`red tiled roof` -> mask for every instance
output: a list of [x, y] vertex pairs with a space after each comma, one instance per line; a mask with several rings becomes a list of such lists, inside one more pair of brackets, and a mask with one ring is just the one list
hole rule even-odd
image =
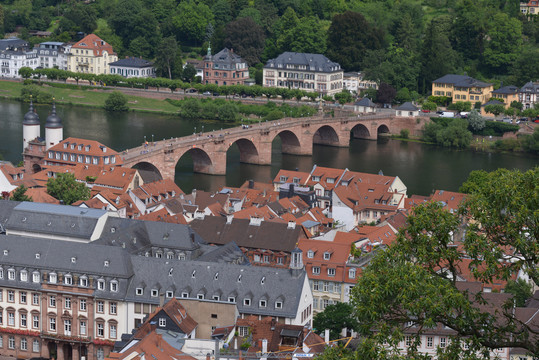
[[152, 331], [142, 338], [142, 339], [120, 353], [111, 352], [106, 359], [122, 360], [125, 359], [131, 360], [133, 359], [138, 360], [147, 359], [152, 357], [158, 360], [175, 360], [179, 359], [186, 360], [196, 360], [196, 358], [186, 354], [172, 346], [162, 339], [162, 335], [158, 334], [154, 331]]
[[[77, 155], [83, 155], [83, 161], [86, 161], [85, 156], [97, 157], [99, 159], [99, 163], [94, 165], [109, 165], [116, 166], [121, 165], [123, 161], [116, 151], [104, 145], [97, 141], [70, 137], [66, 139], [48, 149], [45, 156], [45, 160], [55, 163], [58, 163], [71, 165], [80, 164], [78, 161]], [[67, 159], [63, 159], [63, 155], [59, 160], [55, 156], [50, 157], [51, 152], [64, 154], [68, 154]], [[110, 158], [114, 157], [115, 160], [107, 164], [104, 161], [104, 157]], [[70, 154], [74, 154], [76, 156], [75, 161], [71, 161]], [[87, 165], [94, 164], [92, 158], [91, 162]]]
[[94, 34], [89, 34], [81, 40], [72, 46], [72, 49], [85, 49], [93, 51], [94, 56], [102, 56], [105, 50], [109, 55], [115, 54], [111, 45], [107, 43], [100, 38]]

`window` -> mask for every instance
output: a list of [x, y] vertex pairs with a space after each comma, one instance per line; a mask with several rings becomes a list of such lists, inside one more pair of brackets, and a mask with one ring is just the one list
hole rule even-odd
[[264, 307], [264, 309], [267, 305], [267, 301], [265, 300], [260, 300], [259, 303], [259, 307]]
[[111, 338], [116, 338], [117, 336], [117, 330], [116, 325], [111, 324], [109, 330], [110, 339]]
[[105, 281], [103, 279], [99, 279], [97, 283], [97, 286], [98, 290], [104, 291], [105, 289]]
[[55, 284], [57, 281], [57, 274], [55, 273], [51, 273], [49, 276], [49, 283]]
[[181, 297], [184, 298], [188, 298], [189, 297], [189, 293], [187, 292], [182, 292]]
[[65, 307], [67, 309], [71, 309], [71, 299], [72, 298], [66, 297], [64, 301]]
[[314, 256], [314, 251], [310, 250], [307, 252], [307, 257], [309, 258], [313, 258]]
[[79, 303], [80, 305], [80, 310], [82, 311], [86, 311], [87, 306], [86, 299], [80, 299]]
[[335, 268], [328, 268], [328, 276], [335, 276]]
[[21, 349], [21, 350], [25, 350], [26, 352], [27, 348], [27, 340], [26, 338], [22, 338], [21, 341], [20, 345]]
[[166, 325], [166, 318], [159, 318], [159, 327], [165, 327]]
[[143, 295], [143, 289], [141, 288], [136, 288], [136, 295], [140, 296]]
[[205, 298], [204, 294], [197, 294], [197, 299], [201, 300]]
[[356, 269], [349, 269], [349, 278], [354, 279], [356, 276]]
[[249, 328], [245, 326], [240, 326], [239, 329], [239, 336], [241, 337], [245, 337], [249, 335]]
[[115, 302], [110, 302], [110, 314], [114, 314], [113, 315], [117, 314], [117, 303]]
[[67, 319], [68, 320], [64, 320], [64, 334], [67, 335], [71, 335], [71, 320]]
[[14, 349], [15, 347], [15, 340], [14, 336], [9, 336], [9, 339], [8, 346], [10, 349]]
[[32, 304], [35, 305], [39, 305], [39, 294], [37, 293], [33, 293], [32, 296]]
[[54, 317], [50, 317], [52, 318], [49, 318], [49, 329], [50, 331], [54, 331], [55, 333], [56, 329], [56, 319]]
[[13, 269], [8, 269], [8, 279], [11, 280], [15, 280], [15, 270]]
[[445, 348], [447, 343], [447, 341], [445, 337], [441, 337], [440, 340], [440, 348]]
[[118, 290], [118, 282], [116, 280], [112, 280], [114, 281], [111, 281], [110, 286], [110, 290], [113, 292], [117, 292]]
[[104, 324], [102, 323], [97, 323], [97, 336], [99, 337], [103, 337], [104, 335]]
[[80, 335], [86, 335], [86, 322], [85, 320], [81, 320], [80, 323]]
[[410, 336], [406, 336], [405, 341], [405, 345], [408, 347], [412, 345], [412, 337]]
[[40, 347], [39, 340], [35, 339], [33, 341], [32, 351], [38, 353], [40, 351]]
[[318, 281], [314, 281], [313, 284], [313, 289], [314, 291], [318, 291], [319, 289], [319, 283]]
[[24, 282], [28, 281], [28, 272], [26, 270], [22, 270], [20, 273], [20, 280]]
[[332, 255], [328, 252], [325, 252], [324, 255], [324, 260], [330, 260], [331, 256]]
[[13, 302], [15, 301], [15, 297], [14, 292], [13, 290], [8, 290], [8, 302]]
[[153, 297], [157, 297], [158, 295], [158, 290], [154, 289], [152, 289], [151, 292], [151, 296]]
[[99, 313], [103, 313], [104, 311], [104, 302], [102, 301], [98, 301], [97, 304], [97, 310], [95, 310]]
[[25, 314], [20, 314], [20, 326], [23, 327], [27, 327], [27, 315]]
[[20, 291], [19, 296], [20, 294], [20, 303], [22, 304], [26, 304], [27, 302], [27, 293], [24, 291]]
[[32, 327], [36, 329], [39, 328], [39, 315], [33, 315]]
[[433, 337], [427, 337], [427, 342], [426, 344], [427, 348], [432, 348], [433, 346]]
[[11, 326], [15, 326], [15, 316], [14, 312], [8, 312], [8, 325]]
[[282, 309], [283, 305], [284, 304], [280, 301], [276, 301], [275, 304], [275, 308], [278, 309]]
[[88, 285], [88, 278], [85, 276], [84, 276], [80, 278], [79, 282], [79, 286], [83, 287], [87, 287]]
[[39, 283], [40, 281], [40, 273], [38, 272], [34, 272], [33, 275], [32, 281], [35, 283]]
[[320, 273], [320, 267], [312, 267], [312, 271], [313, 275], [319, 275]]
[[277, 257], [277, 264], [279, 265], [283, 265], [284, 263], [284, 257], [280, 256], [281, 257]]
[[232, 297], [228, 297], [228, 302], [233, 303], [235, 303], [236, 299], [235, 297], [231, 296]]
[[244, 300], [244, 306], [250, 306], [251, 304], [251, 299], [247, 298], [245, 299]]
[[53, 295], [52, 294], [49, 298], [49, 307], [56, 307], [56, 297]]
[[175, 295], [173, 295], [173, 291], [167, 291], [166, 294], [166, 298], [171, 298]]

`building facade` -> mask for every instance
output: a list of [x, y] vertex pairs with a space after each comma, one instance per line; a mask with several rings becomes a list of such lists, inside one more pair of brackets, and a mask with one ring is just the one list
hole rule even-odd
[[500, 88], [493, 91], [492, 92], [492, 97], [500, 99], [502, 99], [504, 103], [504, 105], [506, 109], [510, 107], [511, 103], [514, 101], [519, 101], [519, 88], [515, 86], [511, 85], [509, 86], [505, 86]]
[[333, 62], [323, 55], [317, 54], [286, 52], [273, 59], [268, 61], [263, 70], [263, 86], [270, 87], [297, 89], [313, 92], [317, 92], [322, 95], [331, 95], [343, 91], [343, 71], [338, 63]]
[[113, 50], [112, 46], [94, 34], [89, 34], [71, 47], [71, 51], [68, 57], [68, 65], [67, 70], [73, 72], [98, 74], [110, 74], [110, 63], [118, 60], [117, 55]]
[[520, 10], [522, 14], [531, 15], [535, 15], [539, 14], [539, 1], [537, 0], [530, 0], [526, 2], [520, 2]]
[[241, 57], [234, 53], [232, 49], [225, 48], [216, 54], [211, 56], [211, 49], [208, 47], [208, 53], [204, 58], [204, 71], [203, 82], [206, 84], [215, 84], [219, 86], [230, 85], [243, 85], [248, 78], [249, 80], [249, 72], [247, 64]]
[[37, 52], [39, 59], [41, 68], [57, 68], [61, 70], [67, 70], [67, 62], [70, 46], [61, 42], [44, 42], [39, 44], [36, 44], [34, 48]]
[[451, 98], [452, 102], [469, 101], [473, 103], [480, 102], [483, 104], [489, 100], [494, 89], [492, 84], [483, 82], [470, 77], [466, 75], [462, 75], [448, 74], [432, 82], [432, 96], [446, 96]]
[[155, 69], [152, 62], [143, 59], [141, 58], [129, 57], [127, 58], [118, 60], [110, 63], [110, 74], [115, 74], [120, 75], [127, 78], [136, 77], [146, 78], [149, 77], [155, 77]]
[[22, 67], [29, 67], [33, 69], [37, 68], [40, 64], [38, 55], [36, 49], [30, 49], [28, 42], [24, 40], [16, 38], [11, 38], [9, 39], [4, 39], [0, 40], [0, 74], [2, 77], [15, 78], [20, 78], [19, 71]]
[[532, 108], [538, 103], [539, 99], [539, 82], [532, 82], [530, 81], [521, 88], [519, 92], [519, 100], [523, 105], [523, 109], [527, 109]]
[[343, 74], [343, 87], [347, 90], [354, 94], [359, 95], [363, 91], [370, 89], [378, 90], [378, 82], [370, 80], [366, 80], [363, 73], [359, 72], [347, 72]]

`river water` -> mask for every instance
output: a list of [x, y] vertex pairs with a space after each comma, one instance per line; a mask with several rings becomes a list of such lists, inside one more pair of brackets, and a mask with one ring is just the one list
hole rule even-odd
[[[384, 139], [377, 141], [353, 139], [349, 148], [338, 148], [315, 145], [313, 149], [313, 156], [304, 156], [284, 155], [280, 153], [280, 140], [276, 139], [273, 144], [272, 166], [264, 166], [244, 164], [239, 162], [239, 153], [235, 145], [227, 153], [227, 176], [217, 176], [192, 173], [192, 162], [188, 155], [183, 156], [176, 168], [176, 182], [186, 193], [194, 189], [215, 190], [224, 185], [238, 186], [248, 179], [265, 182], [270, 182], [280, 169], [310, 171], [314, 164], [371, 173], [382, 171], [385, 175], [399, 176], [408, 188], [408, 194], [428, 195], [435, 189], [456, 191], [472, 170], [482, 169], [491, 171], [500, 167], [527, 170], [539, 164], [539, 157], [522, 154], [486, 153], [454, 150], [430, 145]], [[96, 140], [118, 151], [140, 145], [146, 137], [148, 141], [188, 135], [195, 131], [209, 131], [223, 127], [222, 123], [185, 120], [171, 115], [160, 115], [132, 112], [119, 114], [106, 112], [99, 109], [70, 106], [57, 106], [57, 112], [64, 122], [64, 137], [77, 137]], [[22, 122], [24, 115], [28, 110], [28, 104], [0, 99], [0, 153], [4, 159], [17, 164], [22, 158]], [[50, 106], [40, 105], [36, 107], [42, 123], [41, 133], [44, 137], [44, 123], [50, 111]]]

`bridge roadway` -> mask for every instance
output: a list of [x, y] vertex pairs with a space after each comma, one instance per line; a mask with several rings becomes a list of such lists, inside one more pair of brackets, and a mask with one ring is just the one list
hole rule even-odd
[[189, 152], [192, 157], [195, 172], [217, 175], [224, 175], [226, 171], [226, 152], [235, 142], [238, 146], [241, 162], [263, 165], [271, 165], [272, 142], [278, 135], [281, 139], [283, 153], [299, 155], [312, 155], [313, 143], [331, 146], [348, 147], [351, 133], [353, 137], [376, 140], [380, 133], [398, 134], [402, 129], [408, 129], [411, 135], [418, 135], [428, 118], [422, 117], [398, 117], [386, 114], [361, 115], [350, 113], [333, 117], [326, 114], [312, 117], [298, 118], [286, 118], [274, 121], [251, 124], [248, 129], [242, 126], [153, 142], [129, 149], [120, 154], [125, 166], [158, 172], [162, 178], [174, 179], [176, 164], [183, 155]]

